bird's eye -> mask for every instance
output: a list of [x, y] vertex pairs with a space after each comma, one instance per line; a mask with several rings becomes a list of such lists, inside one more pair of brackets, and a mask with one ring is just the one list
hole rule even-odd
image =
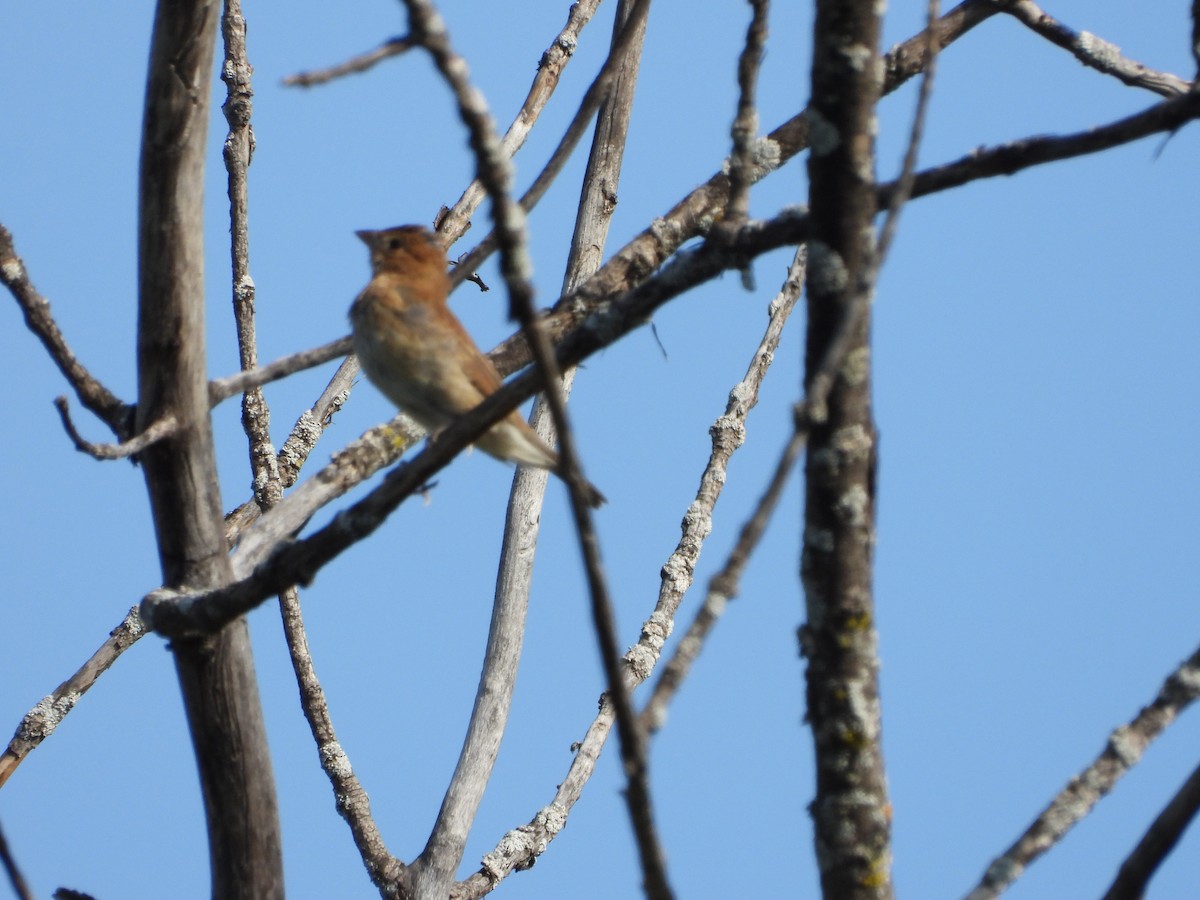
[[394, 237], [387, 240], [387, 246], [389, 250], [396, 250], [402, 248], [403, 242], [400, 238]]

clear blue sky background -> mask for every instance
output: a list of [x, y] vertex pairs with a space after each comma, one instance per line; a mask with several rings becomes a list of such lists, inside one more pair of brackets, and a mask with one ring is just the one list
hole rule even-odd
[[[1200, 639], [1195, 563], [1200, 534], [1197, 259], [1200, 129], [972, 186], [911, 204], [878, 291], [875, 343], [881, 454], [877, 589], [888, 771], [895, 812], [895, 879], [901, 897], [959, 897], [1117, 726], [1132, 717]], [[284, 75], [338, 61], [405, 30], [398, 2], [329, 3], [248, 4], [258, 148], [251, 174], [251, 254], [263, 360], [345, 334], [347, 306], [368, 275], [354, 229], [428, 220], [458, 197], [473, 170], [462, 130], [428, 61], [417, 53], [313, 91], [281, 88]], [[477, 453], [445, 470], [429, 504], [407, 502], [374, 537], [329, 565], [303, 597], [315, 657], [341, 739], [368, 791], [390, 850], [408, 860], [422, 847], [461, 742], [484, 644], [509, 472]], [[151, 3], [13, 5], [0, 35], [0, 78], [6, 86], [0, 145], [0, 216], [79, 357], [124, 399], [134, 399], [136, 167]], [[652, 751], [653, 790], [679, 897], [813, 896], [817, 882], [807, 809], [814, 788], [795, 632], [804, 612], [797, 574], [801, 491], [795, 479], [770, 533]], [[141, 474], [126, 462], [100, 464], [72, 450], [50, 402], [66, 387], [8, 298], [0, 302], [0, 380], [10, 385], [0, 457], [8, 488], [2, 535], [4, 635], [0, 640], [0, 729], [6, 730], [80, 664], [159, 577]], [[63, 884], [105, 898], [203, 897], [209, 892], [202, 810], [170, 655], [154, 636], [129, 651], [0, 792], [0, 822], [39, 897]], [[587, 471], [611, 502], [597, 515], [624, 643], [635, 641], [710, 447], [707, 431], [752, 355], [789, 254], [760, 260], [755, 294], [730, 276], [674, 303], [655, 318], [666, 359], [646, 329], [588, 362], [573, 400]], [[550, 800], [603, 687], [563, 491], [551, 484], [512, 723], [463, 864], [467, 873], [501, 836]], [[611, 250], [716, 170], [725, 154], [747, 4], [658, 1], [653, 9]], [[943, 57], [922, 161], [947, 162], [983, 144], [1098, 125], [1156, 101], [1099, 75], [1001, 15], [959, 41]], [[283, 814], [288, 890], [294, 898], [373, 897], [300, 715], [276, 611], [268, 604], [250, 616]], [[1200, 720], [1189, 711], [1103, 805], [1010, 892], [1017, 898], [1096, 897], [1152, 817], [1196, 765]], [[531, 872], [516, 874], [500, 893], [541, 898], [633, 897], [640, 881], [611, 751], [564, 830]], [[567, 2], [484, 5], [446, 0], [450, 32], [504, 126], [522, 101], [541, 52], [566, 19]], [[792, 321], [731, 472], [682, 622], [690, 616], [767, 478], [798, 395], [803, 319]], [[1114, 42], [1143, 63], [1189, 77], [1187, 4], [1098, 4], [1063, 0], [1048, 11]], [[776, 4], [761, 90], [764, 131], [799, 111], [808, 96], [809, 4]], [[220, 113], [211, 127], [208, 245], [209, 351], [214, 376], [234, 371]], [[518, 162], [521, 185], [533, 178], [604, 54], [612, 8], [588, 27], [555, 99]], [[540, 300], [557, 294], [584, 154], [530, 219]], [[231, 509], [250, 492], [236, 402], [216, 411], [224, 504]], [[392, 413], [380, 396], [362, 384], [323, 440], [314, 463]], [[506, 336], [502, 292], [467, 288], [453, 303], [482, 346]], [[268, 388], [278, 442], [323, 386], [329, 367]], [[910, 85], [881, 106], [880, 172], [896, 171], [916, 93]], [[1200, 872], [1200, 836], [1190, 834], [1153, 885], [1151, 898], [1192, 897]], [[799, 159], [756, 188], [752, 212], [764, 216], [807, 197]], [[892, 4], [885, 45], [919, 29], [924, 4]], [[108, 439], [99, 423], [78, 414], [85, 435]]]

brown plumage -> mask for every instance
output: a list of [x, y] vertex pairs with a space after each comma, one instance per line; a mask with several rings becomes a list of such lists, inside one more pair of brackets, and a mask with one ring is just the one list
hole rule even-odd
[[[355, 352], [367, 377], [386, 397], [431, 432], [436, 432], [498, 390], [503, 381], [448, 307], [449, 282], [445, 249], [433, 233], [419, 226], [409, 225], [378, 231], [357, 231], [356, 235], [369, 247], [373, 278], [350, 307]], [[515, 410], [475, 441], [479, 448], [497, 459], [547, 469], [562, 475], [560, 459]], [[599, 506], [605, 499], [595, 487], [587, 483], [589, 504]]]

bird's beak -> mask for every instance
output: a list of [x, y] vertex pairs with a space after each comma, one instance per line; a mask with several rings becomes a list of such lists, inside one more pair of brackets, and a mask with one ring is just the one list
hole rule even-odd
[[373, 237], [376, 232], [369, 230], [359, 230], [354, 233], [365, 244], [370, 245]]

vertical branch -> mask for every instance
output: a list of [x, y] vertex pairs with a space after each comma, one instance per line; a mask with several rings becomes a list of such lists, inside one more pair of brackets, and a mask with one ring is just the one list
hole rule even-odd
[[850, 321], [849, 349], [837, 372], [826, 409], [815, 411], [806, 462], [806, 508], [801, 572], [806, 598], [807, 620], [800, 633], [801, 650], [807, 659], [807, 711], [816, 750], [816, 796], [812, 806], [817, 856], [824, 896], [844, 898], [891, 897], [890, 818], [881, 746], [877, 645], [872, 598], [872, 561], [874, 544], [876, 435], [872, 419], [868, 313], [864, 302], [872, 290], [867, 275], [872, 254], [872, 221], [875, 214], [873, 141], [874, 109], [882, 85], [877, 5], [867, 0], [818, 0], [814, 31], [809, 169], [811, 224], [806, 383], [814, 377], [843, 324]]
[[[621, 0], [615, 16], [610, 57], [619, 58], [608, 95], [600, 108], [561, 293], [572, 291], [598, 270], [617, 198], [618, 186], [645, 35], [648, 7], [629, 0]], [[593, 609], [609, 686], [603, 705], [611, 707], [618, 721], [619, 748], [627, 781], [625, 797], [639, 854], [646, 897], [667, 898], [674, 896], [667, 877], [665, 857], [657, 834], [650, 791], [645, 732], [634, 713], [610, 606], [605, 609], [597, 600], [607, 595], [593, 589]], [[541, 396], [535, 408], [534, 419], [553, 438], [555, 422], [549, 394]], [[563, 373], [563, 398], [568, 395], [574, 375], [573, 369]], [[574, 503], [576, 517], [582, 514], [579, 502]], [[626, 40], [629, 47], [620, 50]]]
[[[203, 183], [210, 77], [219, 7], [216, 0], [178, 0], [157, 5], [146, 94], [140, 172], [137, 430], [171, 413], [181, 423], [177, 433], [143, 451], [142, 462], [150, 498], [164, 585], [216, 587], [230, 580], [210, 421], [205, 361], [203, 266]], [[246, 625], [241, 619], [213, 638], [172, 643], [199, 769], [208, 822], [213, 895], [228, 898], [283, 897], [282, 866], [275, 794]]]
[[738, 66], [739, 99], [737, 113], [731, 130], [732, 151], [729, 163], [729, 198], [724, 218], [733, 225], [739, 225], [747, 218], [749, 209], [749, 189], [754, 179], [754, 147], [759, 121], [756, 105], [756, 88], [767, 32], [767, 20], [769, 0], [750, 0], [753, 13]]
[[[234, 313], [241, 370], [253, 369], [258, 365], [255, 318], [255, 285], [249, 270], [248, 187], [247, 176], [255, 145], [251, 121], [253, 94], [251, 80], [253, 69], [247, 58], [246, 25], [239, 0], [226, 0], [221, 26], [225, 52], [221, 76], [227, 87], [227, 96], [222, 109], [230, 130], [223, 145], [223, 156], [228, 175]], [[276, 455], [270, 439], [270, 416], [261, 387], [255, 387], [244, 392], [242, 404], [242, 425], [248, 438], [255, 496], [260, 505], [269, 505], [283, 496]]]
[[[545, 473], [520, 472], [506, 522], [503, 562], [497, 578], [496, 599], [479, 691], [459, 762], [425, 851], [415, 865], [418, 896], [440, 896], [461, 855], [471, 823], [491, 771], [509, 709], [521, 648], [533, 554], [513, 549], [532, 546], [545, 485]], [[540, 401], [534, 420], [548, 437], [557, 430], [566, 470], [578, 477], [569, 431], [565, 426], [565, 400], [573, 376], [569, 371], [559, 380], [545, 339], [536, 331], [527, 258], [524, 251], [524, 214], [508, 193], [512, 167], [497, 149], [492, 123], [481, 100], [466, 81], [465, 66], [451, 51], [439, 21], [417, 0], [407, 0], [412, 28], [453, 88], [476, 155], [479, 182], [489, 193], [512, 315], [520, 320], [538, 350], [551, 402]], [[615, 196], [644, 31], [647, 0], [641, 0], [638, 19], [628, 29], [632, 0], [623, 0], [617, 13], [610, 59], [621, 58], [618, 81], [598, 122], [565, 281], [574, 284], [597, 268]], [[606, 667], [624, 702], [625, 724], [636, 728], [627, 691], [620, 676], [615, 630], [595, 544], [595, 537], [579, 500], [578, 484], [571, 487], [594, 604], [607, 615], [597, 615]], [[668, 896], [661, 851], [653, 834], [642, 740], [631, 734], [626, 738], [637, 764], [626, 763], [631, 780], [631, 812], [638, 826], [639, 844], [655, 861], [646, 883], [653, 896]]]

